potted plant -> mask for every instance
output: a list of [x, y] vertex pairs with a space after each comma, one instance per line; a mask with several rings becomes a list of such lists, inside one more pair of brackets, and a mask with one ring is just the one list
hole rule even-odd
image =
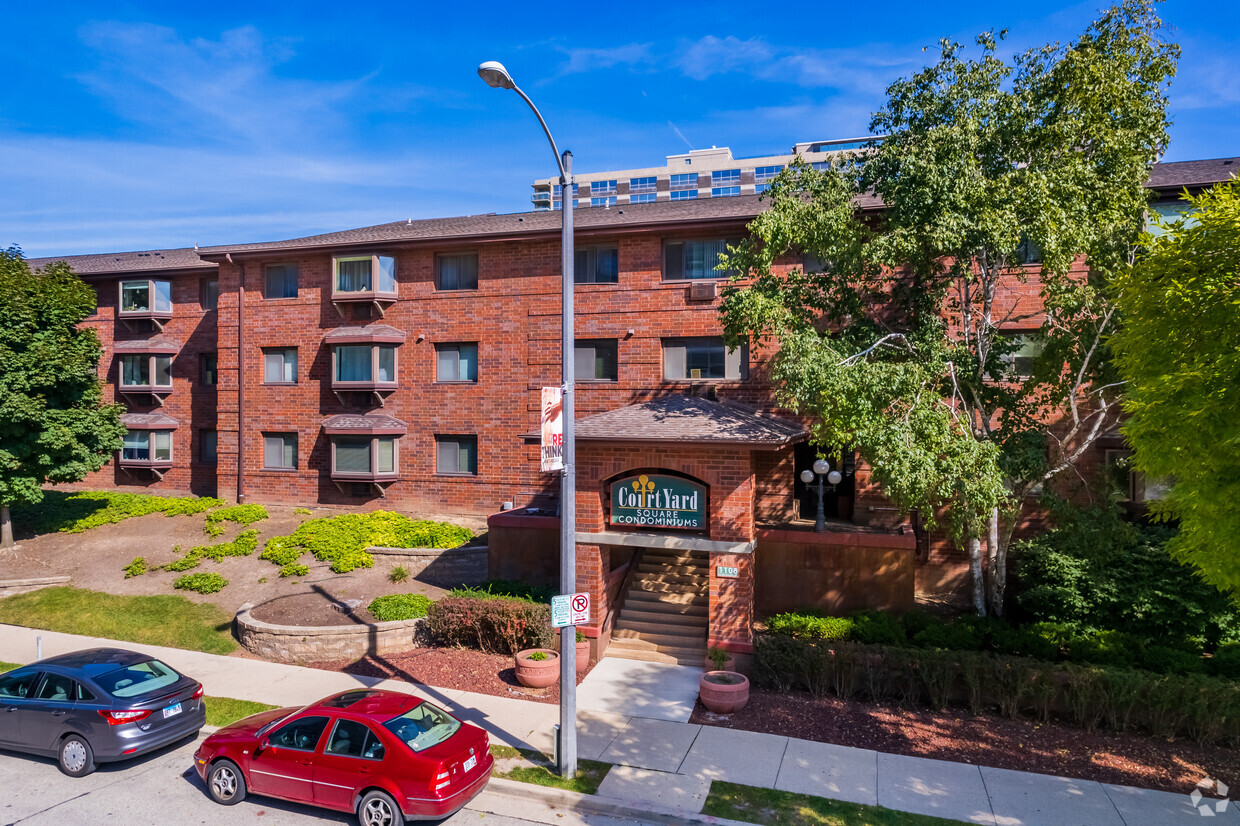
[[518, 652], [514, 657], [516, 678], [524, 686], [534, 688], [545, 688], [555, 683], [559, 676], [559, 653], [549, 649], [527, 649]]
[[699, 697], [704, 707], [713, 713], [729, 714], [740, 710], [747, 704], [749, 697], [749, 680], [743, 675], [733, 671], [716, 670], [706, 672], [699, 680]]
[[726, 650], [718, 647], [711, 647], [705, 659], [705, 665], [708, 670], [723, 671], [735, 671], [735, 658], [729, 654]]
[[589, 641], [581, 631], [577, 629], [576, 634], [576, 647], [575, 658], [576, 672], [580, 674], [584, 673], [588, 668], [590, 660], [590, 646]]

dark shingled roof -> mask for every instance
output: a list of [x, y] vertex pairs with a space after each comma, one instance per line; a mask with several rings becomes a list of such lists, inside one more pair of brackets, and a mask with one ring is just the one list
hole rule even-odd
[[130, 428], [145, 429], [156, 429], [175, 428], [179, 426], [178, 420], [162, 413], [155, 412], [143, 414], [127, 413], [120, 416], [120, 422]]
[[202, 260], [198, 255], [198, 250], [193, 248], [94, 254], [29, 259], [27, 263], [34, 269], [59, 261], [66, 261], [78, 275], [85, 275], [124, 272], [155, 271], [191, 269], [217, 269], [217, 263]]
[[714, 444], [731, 444], [773, 448], [801, 441], [808, 437], [808, 431], [798, 423], [784, 419], [761, 415], [742, 404], [681, 395], [674, 395], [582, 418], [576, 422], [576, 440], [583, 441], [702, 442]]
[[1153, 167], [1147, 187], [1155, 189], [1175, 189], [1190, 188], [1224, 182], [1234, 175], [1240, 175], [1240, 158], [1225, 158], [1159, 163]]
[[403, 434], [407, 432], [407, 425], [402, 421], [391, 416], [380, 414], [339, 414], [326, 418], [321, 425], [327, 433], [353, 433], [366, 434], [370, 433], [393, 434]]

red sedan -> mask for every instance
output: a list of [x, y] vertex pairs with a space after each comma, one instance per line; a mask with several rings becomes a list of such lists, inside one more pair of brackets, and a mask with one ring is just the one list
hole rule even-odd
[[483, 790], [490, 778], [493, 763], [486, 731], [463, 723], [435, 705], [408, 694], [378, 690], [356, 690], [338, 694], [301, 709], [282, 709], [260, 713], [229, 725], [207, 738], [195, 754], [195, 767], [215, 802], [232, 806], [251, 793], [357, 814], [362, 826], [391, 826], [410, 819], [441, 819], [457, 811]]

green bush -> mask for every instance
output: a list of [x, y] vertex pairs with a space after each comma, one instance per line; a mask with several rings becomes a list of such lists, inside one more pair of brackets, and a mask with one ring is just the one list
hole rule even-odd
[[310, 515], [313, 513], [310, 509], [303, 507], [295, 507], [292, 512], [296, 515]]
[[221, 563], [226, 556], [248, 556], [256, 550], [258, 532], [255, 528], [240, 533], [233, 541], [209, 546], [194, 546], [183, 558], [161, 566], [165, 570], [176, 572], [186, 571], [197, 567], [204, 557]]
[[907, 644], [904, 628], [898, 619], [889, 613], [875, 610], [865, 610], [852, 614], [853, 626], [852, 639], [860, 643], [899, 646]]
[[825, 616], [815, 611], [787, 612], [770, 616], [767, 621], [767, 627], [773, 633], [781, 634], [797, 638], [831, 640], [846, 640], [851, 638], [854, 628], [854, 621], [849, 618]]
[[42, 501], [32, 505], [13, 505], [12, 518], [14, 523], [37, 534], [57, 532], [79, 533], [101, 525], [118, 523], [129, 518], [160, 512], [168, 516], [196, 514], [225, 504], [223, 500], [209, 497], [165, 497], [142, 494], [111, 492], [68, 492], [51, 490], [44, 492]]
[[458, 586], [449, 592], [449, 596], [482, 599], [501, 597], [524, 600], [532, 603], [549, 605], [552, 597], [559, 592], [552, 586], [539, 586], [508, 580], [497, 579], [488, 581], [479, 586]]
[[1068, 658], [1072, 661], [1078, 663], [1128, 668], [1134, 667], [1140, 662], [1142, 650], [1141, 640], [1133, 635], [1119, 631], [1109, 630], [1079, 636], [1069, 640], [1067, 647]]
[[913, 639], [913, 643], [919, 647], [932, 649], [958, 651], [978, 651], [982, 643], [975, 630], [970, 625], [959, 623], [931, 625], [917, 633]]
[[900, 620], [907, 639], [911, 640], [920, 632], [931, 626], [945, 624], [940, 617], [919, 609], [914, 609], [905, 613]]
[[1123, 521], [1111, 510], [1067, 511], [1056, 516], [1060, 526], [1034, 539], [1013, 543], [1012, 556], [1013, 611], [1023, 623], [1046, 621], [1068, 624], [1078, 631], [1093, 629], [1121, 629], [1155, 645], [1169, 639], [1190, 639], [1209, 649], [1227, 641], [1239, 641], [1240, 610], [1223, 594], [1206, 584], [1191, 567], [1178, 563], [1167, 553], [1166, 544], [1175, 534], [1174, 528], [1136, 525]]
[[376, 511], [368, 514], [351, 514], [307, 520], [299, 525], [291, 536], [269, 538], [261, 557], [284, 568], [297, 561], [307, 550], [321, 561], [330, 562], [333, 573], [345, 573], [354, 569], [373, 567], [373, 557], [364, 550], [370, 546], [412, 548], [456, 548], [473, 538], [472, 532], [460, 526], [425, 520], [415, 521], [396, 513]]
[[309, 574], [309, 567], [303, 564], [297, 563], [290, 563], [283, 566], [280, 571], [281, 578], [294, 577], [303, 577]]
[[389, 621], [406, 620], [425, 617], [432, 603], [430, 599], [424, 595], [418, 594], [395, 594], [378, 597], [369, 604], [368, 609], [378, 621]]
[[1167, 646], [1146, 645], [1140, 653], [1139, 662], [1142, 668], [1157, 673], [1183, 675], [1206, 672], [1206, 664], [1200, 655]]
[[228, 580], [216, 573], [197, 573], [180, 576], [174, 583], [174, 588], [194, 591], [201, 594], [209, 594], [219, 592], [228, 584]]
[[430, 636], [440, 644], [475, 648], [494, 653], [511, 654], [530, 648], [551, 648], [555, 642], [550, 622], [550, 606], [524, 600], [502, 597], [484, 598], [447, 596], [430, 606], [427, 613], [426, 628]]
[[124, 568], [125, 579], [143, 575], [148, 571], [148, 565], [145, 557], [136, 557], [130, 564]]
[[1215, 651], [1210, 661], [1210, 669], [1213, 674], [1235, 680], [1240, 680], [1240, 643], [1229, 643], [1221, 646]]

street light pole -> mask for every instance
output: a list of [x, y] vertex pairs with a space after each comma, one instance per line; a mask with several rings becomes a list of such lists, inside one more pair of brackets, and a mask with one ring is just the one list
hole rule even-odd
[[[490, 87], [510, 89], [519, 94], [536, 116], [551, 146], [560, 174], [562, 225], [562, 338], [563, 430], [561, 491], [560, 558], [561, 594], [576, 593], [575, 486], [575, 423], [574, 400], [575, 371], [573, 197], [572, 153], [566, 150], [561, 154], [545, 121], [532, 101], [515, 83], [503, 65], [495, 61], [486, 61], [479, 66], [478, 74]], [[577, 770], [576, 691], [576, 630], [573, 625], [561, 629], [560, 662], [560, 684], [559, 770], [562, 777], [573, 777]]]

